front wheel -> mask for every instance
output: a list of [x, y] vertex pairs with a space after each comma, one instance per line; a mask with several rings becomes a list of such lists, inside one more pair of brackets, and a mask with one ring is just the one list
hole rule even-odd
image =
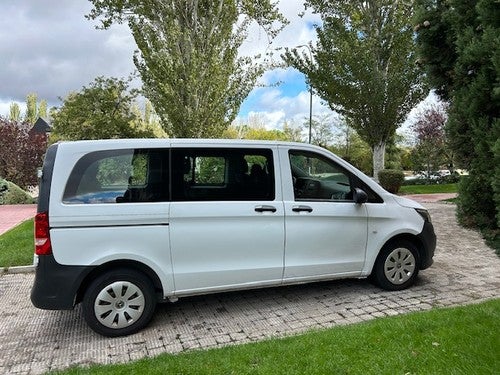
[[381, 251], [375, 263], [372, 275], [373, 279], [381, 288], [392, 291], [405, 289], [414, 284], [419, 271], [418, 252], [416, 248], [411, 242], [405, 241], [398, 241], [398, 242], [385, 246]]
[[148, 324], [153, 315], [156, 304], [154, 289], [149, 279], [139, 272], [128, 269], [116, 269], [108, 272], [95, 279], [86, 290], [82, 303], [84, 319], [93, 331], [105, 336], [112, 337], [128, 335], [136, 332]]

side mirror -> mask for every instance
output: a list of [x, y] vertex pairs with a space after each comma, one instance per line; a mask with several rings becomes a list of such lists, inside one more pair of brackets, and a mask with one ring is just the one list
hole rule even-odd
[[353, 196], [355, 204], [362, 204], [367, 202], [368, 198], [368, 197], [367, 193], [363, 190], [359, 188], [355, 188], [354, 191], [354, 196]]

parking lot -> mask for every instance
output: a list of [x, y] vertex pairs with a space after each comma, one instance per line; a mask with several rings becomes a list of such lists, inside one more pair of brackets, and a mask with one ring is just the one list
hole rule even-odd
[[311, 329], [325, 328], [438, 307], [462, 305], [500, 297], [500, 260], [493, 251], [485, 246], [478, 233], [460, 227], [455, 223], [455, 205], [443, 203], [427, 203], [439, 238], [433, 267], [421, 272], [417, 285], [410, 289], [398, 292], [383, 291], [364, 280], [348, 280], [185, 298], [176, 303], [159, 305], [151, 324], [140, 333], [126, 337], [109, 339], [97, 335], [86, 326], [79, 308], [73, 311], [45, 311], [34, 308], [28, 298], [34, 277], [33, 273], [7, 274], [0, 275], [0, 374], [37, 374], [74, 365], [103, 364], [125, 362], [163, 353], [177, 353], [185, 350], [216, 347], [296, 334]]

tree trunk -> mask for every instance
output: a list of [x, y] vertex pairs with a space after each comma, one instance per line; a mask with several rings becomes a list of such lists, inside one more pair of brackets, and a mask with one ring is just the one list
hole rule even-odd
[[385, 154], [386, 142], [382, 141], [377, 144], [373, 146], [372, 150], [373, 154], [373, 175], [374, 179], [378, 182], [378, 175], [379, 171], [384, 169], [385, 163]]

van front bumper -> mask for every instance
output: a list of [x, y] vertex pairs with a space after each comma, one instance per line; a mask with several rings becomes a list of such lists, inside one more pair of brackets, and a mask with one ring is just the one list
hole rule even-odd
[[36, 271], [34, 284], [31, 291], [31, 300], [34, 306], [41, 309], [56, 310], [69, 310], [74, 308], [78, 291], [84, 278], [91, 272], [94, 267], [82, 266], [69, 266], [58, 264], [52, 255], [39, 256]]
[[423, 246], [423, 252], [421, 252], [420, 269], [423, 270], [430, 267], [433, 263], [433, 258], [435, 251], [437, 241], [435, 233], [434, 228], [431, 222], [426, 221], [423, 228], [422, 232], [418, 236]]

